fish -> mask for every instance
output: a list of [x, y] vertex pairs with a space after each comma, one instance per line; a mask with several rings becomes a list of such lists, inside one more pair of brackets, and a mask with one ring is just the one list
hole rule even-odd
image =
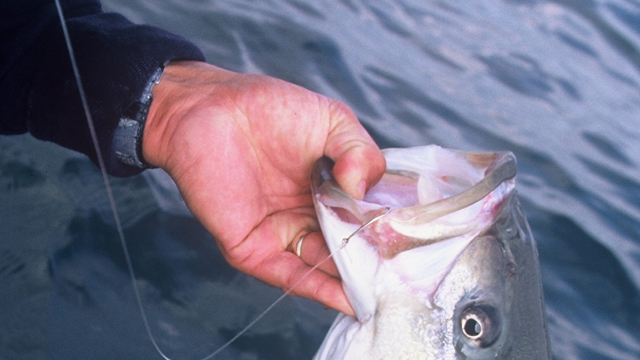
[[367, 192], [363, 200], [354, 199], [342, 190], [332, 175], [333, 162], [325, 157], [315, 164], [311, 177], [313, 198], [322, 231], [340, 274], [345, 292], [355, 312], [355, 317], [339, 313], [313, 360], [338, 359], [410, 360], [423, 359], [453, 360], [464, 359], [522, 359], [542, 360], [551, 358], [539, 261], [536, 245], [515, 189], [516, 159], [512, 152], [466, 152], [430, 146], [383, 150], [388, 165], [382, 179]]

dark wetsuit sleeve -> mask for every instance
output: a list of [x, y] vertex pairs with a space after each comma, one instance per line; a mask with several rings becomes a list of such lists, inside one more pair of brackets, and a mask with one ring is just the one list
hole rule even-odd
[[[86, 154], [96, 163], [97, 159], [72, 69], [60, 23], [53, 0], [2, 0], [0, 7], [0, 134], [18, 134], [29, 132], [36, 138], [51, 141], [63, 146]], [[102, 12], [100, 2], [96, 0], [62, 0], [63, 6], [82, 81], [98, 136], [102, 154], [110, 174], [118, 176], [127, 176], [139, 173], [141, 169], [120, 163], [113, 150], [113, 135], [123, 112], [138, 99], [155, 71], [171, 60], [204, 60], [202, 53], [191, 43], [182, 38], [155, 27], [134, 24], [118, 14]]]

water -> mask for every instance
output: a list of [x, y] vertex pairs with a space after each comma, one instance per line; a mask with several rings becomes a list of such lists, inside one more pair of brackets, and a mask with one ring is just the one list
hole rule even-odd
[[[554, 359], [640, 359], [640, 142], [640, 1], [477, 1], [456, 2], [405, 0], [383, 1], [229, 1], [107, 0], [104, 8], [121, 12], [133, 20], [157, 25], [189, 38], [202, 48], [209, 62], [235, 71], [256, 72], [279, 77], [349, 103], [381, 147], [435, 144], [465, 150], [512, 150], [519, 160], [518, 190], [539, 245]], [[0, 359], [104, 359], [157, 358], [140, 319], [98, 170], [82, 156], [23, 136], [0, 139], [0, 288]], [[113, 179], [116, 198], [125, 222], [125, 231], [154, 335], [170, 357], [192, 360], [210, 353], [246, 324], [281, 293], [227, 267], [211, 238], [175, 198], [175, 189], [157, 170], [132, 179]], [[315, 352], [335, 313], [305, 300], [290, 297], [219, 358], [226, 359], [306, 359]]]

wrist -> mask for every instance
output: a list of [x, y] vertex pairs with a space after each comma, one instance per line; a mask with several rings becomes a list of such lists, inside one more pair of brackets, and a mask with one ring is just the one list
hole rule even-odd
[[161, 79], [163, 72], [163, 68], [158, 68], [144, 89], [140, 97], [124, 111], [114, 135], [114, 149], [117, 157], [123, 163], [143, 169], [155, 167], [145, 160], [142, 150], [142, 142], [145, 125], [153, 98], [152, 92], [153, 88]]
[[180, 158], [186, 152], [194, 134], [183, 131], [186, 123], [193, 122], [199, 113], [196, 109], [205, 108], [209, 109], [212, 103], [219, 101], [221, 93], [214, 94], [218, 84], [237, 74], [216, 67], [203, 62], [193, 61], [180, 61], [170, 63], [165, 66], [164, 73], [158, 84], [153, 87], [153, 101], [150, 106], [142, 141], [142, 154], [145, 160], [151, 164], [169, 170], [171, 158]]
[[165, 167], [167, 148], [167, 139], [170, 138], [169, 129], [169, 123], [178, 111], [169, 99], [173, 99], [174, 102], [179, 103], [178, 97], [182, 94], [178, 89], [179, 75], [176, 74], [176, 69], [179, 63], [170, 63], [165, 66], [163, 75], [159, 82], [153, 87], [152, 92], [153, 100], [149, 109], [147, 119], [142, 136], [143, 140], [141, 149], [142, 155], [146, 161], [156, 166]]

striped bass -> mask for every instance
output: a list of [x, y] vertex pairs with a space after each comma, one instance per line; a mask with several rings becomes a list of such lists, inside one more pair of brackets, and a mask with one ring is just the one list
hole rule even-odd
[[369, 190], [363, 201], [354, 199], [341, 190], [331, 175], [332, 162], [325, 158], [316, 163], [312, 176], [313, 195], [322, 230], [342, 278], [344, 289], [356, 313], [356, 318], [341, 314], [335, 320], [314, 360], [335, 359], [374, 360], [457, 359], [551, 359], [550, 354], [538, 256], [536, 245], [514, 189], [516, 169], [515, 157], [509, 152], [479, 153], [455, 151], [433, 146], [413, 148], [384, 150], [388, 168], [381, 181]]

